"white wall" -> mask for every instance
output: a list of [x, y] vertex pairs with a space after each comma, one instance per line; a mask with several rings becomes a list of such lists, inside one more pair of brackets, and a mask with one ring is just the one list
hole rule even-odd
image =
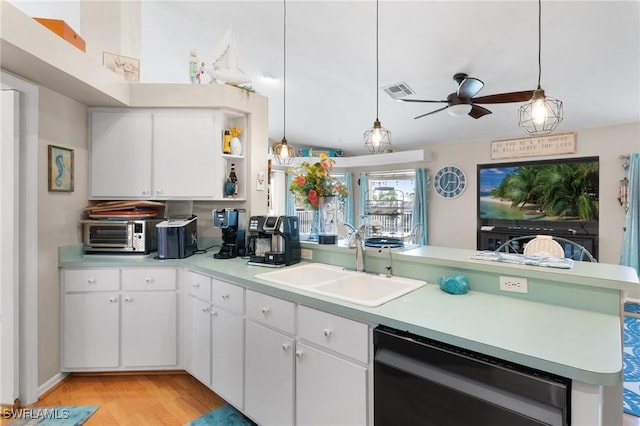
[[[468, 187], [462, 195], [455, 199], [444, 199], [436, 195], [431, 188], [429, 199], [429, 244], [434, 245], [472, 249], [476, 249], [477, 207], [476, 197], [477, 189], [476, 164], [499, 162], [490, 159], [490, 141], [475, 141], [453, 144], [431, 145], [427, 148], [432, 152], [432, 161], [427, 165], [430, 177], [439, 168], [450, 163], [464, 169], [468, 179]], [[617, 201], [618, 182], [627, 174], [622, 167], [623, 161], [619, 159], [619, 155], [640, 151], [640, 124], [625, 125], [581, 130], [577, 131], [577, 153], [566, 157], [600, 156], [600, 209], [599, 232], [599, 261], [606, 263], [619, 264], [623, 235], [624, 211]], [[559, 157], [526, 157], [521, 160], [530, 160], [554, 158]], [[503, 161], [518, 161], [517, 158]]]
[[[39, 224], [38, 247], [39, 255], [38, 274], [39, 278], [38, 291], [38, 344], [39, 350], [38, 383], [41, 385], [60, 372], [60, 287], [58, 269], [58, 247], [79, 243], [81, 239], [80, 218], [87, 204], [88, 194], [88, 142], [87, 110], [86, 106], [50, 90], [41, 87], [39, 91], [39, 136], [38, 159], [38, 182], [39, 189], [38, 220]], [[47, 170], [48, 144], [60, 146], [74, 150], [74, 175], [75, 188], [73, 192], [48, 192]]]

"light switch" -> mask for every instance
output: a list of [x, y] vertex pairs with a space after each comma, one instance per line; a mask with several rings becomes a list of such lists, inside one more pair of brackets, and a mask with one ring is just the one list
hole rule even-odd
[[264, 191], [265, 189], [265, 173], [263, 172], [258, 172], [257, 177], [257, 188], [255, 188], [259, 191]]

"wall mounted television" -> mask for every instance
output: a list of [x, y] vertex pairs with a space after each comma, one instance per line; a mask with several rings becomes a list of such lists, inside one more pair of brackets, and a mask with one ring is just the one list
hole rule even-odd
[[490, 226], [556, 230], [561, 231], [569, 230], [573, 233], [598, 235], [599, 194], [599, 157], [578, 157], [561, 159], [483, 164], [477, 165], [477, 180], [478, 184], [477, 205], [478, 228]]

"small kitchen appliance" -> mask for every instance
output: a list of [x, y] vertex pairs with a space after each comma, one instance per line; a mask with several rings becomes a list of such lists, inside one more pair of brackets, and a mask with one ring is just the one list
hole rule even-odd
[[294, 264], [300, 262], [300, 246], [298, 216], [251, 216], [249, 223], [249, 260], [247, 264], [270, 267], [280, 267]]
[[154, 219], [123, 219], [106, 218], [102, 219], [90, 219], [81, 221], [83, 229], [83, 248], [86, 253], [120, 253], [147, 254], [157, 249], [157, 244], [156, 225], [162, 220]]
[[214, 254], [214, 259], [229, 259], [245, 255], [246, 218], [246, 209], [224, 209], [220, 210], [214, 209], [212, 212], [213, 223], [214, 227], [222, 229], [222, 244], [219, 252]]
[[193, 214], [193, 201], [189, 200], [171, 200], [166, 202], [165, 206], [164, 215], [166, 220], [157, 225], [158, 241], [158, 259], [177, 259], [189, 257], [198, 250], [197, 231], [197, 216]]
[[198, 249], [197, 244], [197, 216], [192, 216], [185, 219], [169, 219], [162, 222], [157, 225], [158, 242], [158, 259], [177, 259], [189, 257]]

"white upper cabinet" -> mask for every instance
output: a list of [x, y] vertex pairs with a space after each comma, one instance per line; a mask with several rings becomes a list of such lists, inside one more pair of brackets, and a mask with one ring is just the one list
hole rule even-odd
[[127, 198], [151, 198], [152, 117], [150, 113], [115, 109], [108, 111], [92, 111], [91, 116], [91, 133], [90, 196], [95, 199], [116, 197]]
[[153, 113], [153, 139], [152, 166], [153, 198], [174, 198], [185, 197], [213, 199], [215, 194], [214, 173], [214, 156], [218, 155], [222, 130], [220, 124], [216, 123], [215, 112], [195, 110], [172, 110]]
[[[173, 108], [152, 109], [118, 108], [108, 109], [101, 108], [91, 110], [90, 171], [90, 199], [149, 199], [246, 200], [245, 157], [248, 145], [242, 137], [242, 152], [235, 155], [224, 154], [222, 149], [223, 131], [234, 125], [246, 131], [247, 120], [245, 114], [215, 109]], [[236, 191], [232, 194], [225, 194], [224, 186], [233, 165], [237, 178]]]

